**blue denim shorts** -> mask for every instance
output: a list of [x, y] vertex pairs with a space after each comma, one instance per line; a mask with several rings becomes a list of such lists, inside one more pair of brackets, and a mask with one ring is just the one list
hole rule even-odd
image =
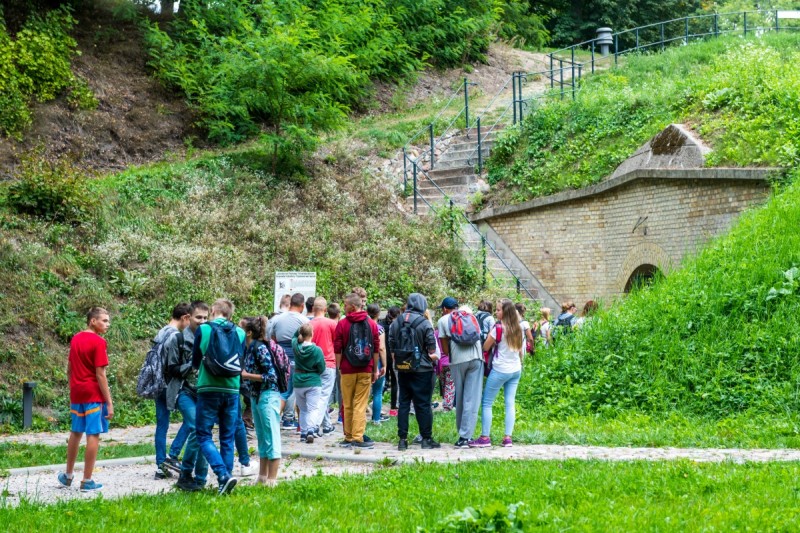
[[105, 403], [84, 403], [80, 404], [71, 404], [70, 408], [71, 416], [71, 432], [84, 433], [88, 435], [96, 435], [108, 432], [107, 408]]

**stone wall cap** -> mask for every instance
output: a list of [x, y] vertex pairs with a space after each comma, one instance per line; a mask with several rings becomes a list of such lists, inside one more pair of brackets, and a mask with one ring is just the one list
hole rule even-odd
[[584, 188], [567, 190], [547, 196], [537, 198], [518, 204], [488, 208], [474, 214], [469, 218], [474, 222], [488, 220], [493, 218], [542, 208], [561, 203], [579, 200], [596, 196], [638, 180], [668, 180], [672, 181], [691, 180], [726, 181], [733, 182], [750, 181], [768, 183], [770, 177], [786, 169], [772, 167], [738, 168], [715, 167], [711, 168], [678, 169], [658, 168], [654, 169], [640, 168]]

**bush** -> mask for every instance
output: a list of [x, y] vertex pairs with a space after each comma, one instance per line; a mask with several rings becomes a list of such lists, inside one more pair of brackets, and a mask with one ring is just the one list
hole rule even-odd
[[50, 163], [38, 150], [23, 159], [18, 181], [9, 186], [7, 201], [17, 212], [56, 221], [77, 224], [90, 220], [97, 212], [98, 201], [87, 187], [87, 181], [83, 174], [64, 158]]

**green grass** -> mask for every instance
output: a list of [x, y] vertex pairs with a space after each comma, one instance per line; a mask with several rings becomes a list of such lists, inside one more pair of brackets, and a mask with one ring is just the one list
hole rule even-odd
[[417, 465], [386, 469], [367, 476], [322, 477], [318, 476], [285, 483], [272, 490], [244, 486], [223, 500], [210, 493], [188, 495], [175, 493], [110, 500], [75, 501], [46, 507], [24, 504], [17, 509], [0, 509], [0, 519], [9, 531], [52, 530], [64, 531], [113, 530], [151, 531], [173, 528], [178, 516], [183, 529], [292, 531], [311, 529], [318, 531], [389, 531], [414, 532], [418, 526], [436, 530], [449, 524], [458, 526], [458, 520], [447, 516], [471, 506], [504, 515], [504, 505], [523, 503], [517, 515], [524, 530], [559, 531], [663, 531], [794, 530], [800, 511], [798, 496], [799, 464], [695, 464], [688, 462], [635, 462], [621, 463], [568, 461], [536, 462], [503, 461], [448, 465]]
[[512, 203], [570, 188], [579, 188], [602, 180], [637, 149], [670, 123], [686, 123], [714, 148], [707, 160], [710, 166], [795, 166], [800, 159], [800, 134], [796, 124], [800, 116], [800, 108], [795, 105], [800, 95], [800, 36], [792, 34], [766, 34], [759, 38], [722, 38], [671, 49], [663, 53], [627, 56], [623, 66], [585, 77], [575, 101], [550, 99], [536, 103], [520, 128], [511, 129], [495, 144], [489, 166], [489, 180], [494, 186], [494, 202]]
[[[0, 469], [6, 469], [46, 465], [62, 464], [66, 459], [66, 445], [53, 446], [49, 445], [13, 443], [0, 443]], [[130, 445], [101, 442], [98, 452], [98, 460], [145, 456], [153, 454], [153, 443]], [[81, 446], [78, 457], [78, 461], [83, 461], [85, 448]]]

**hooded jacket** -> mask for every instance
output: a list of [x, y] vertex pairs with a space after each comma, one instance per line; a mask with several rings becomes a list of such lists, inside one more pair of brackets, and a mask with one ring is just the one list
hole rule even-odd
[[299, 329], [295, 334], [292, 342], [295, 359], [295, 370], [293, 374], [293, 388], [322, 387], [320, 375], [324, 372], [326, 367], [323, 352], [316, 344], [304, 345], [298, 342]]
[[[184, 378], [172, 373], [170, 367], [171, 364], [179, 364], [186, 355], [181, 342], [183, 338], [178, 329], [170, 325], [166, 325], [157, 333], [153, 340], [153, 343], [163, 343], [163, 352], [164, 370], [167, 386], [166, 393], [166, 401], [168, 410], [172, 411], [176, 408], [175, 403], [179, 392], [183, 384]], [[189, 369], [191, 369], [191, 362], [189, 362]]]
[[[338, 322], [334, 335], [334, 350], [336, 354], [343, 354], [344, 348], [348, 345], [351, 324], [367, 320], [369, 322], [373, 338], [373, 353], [377, 355], [379, 348], [379, 333], [377, 325], [373, 320], [368, 317], [366, 311], [358, 311], [347, 314], [346, 317]], [[353, 367], [344, 355], [342, 355], [340, 362], [340, 370], [341, 374], [369, 373], [373, 372], [375, 357], [364, 367]]]
[[[424, 296], [418, 293], [411, 293], [408, 299], [405, 312], [400, 315], [392, 324], [389, 329], [387, 346], [390, 352], [394, 353], [401, 326], [403, 322], [412, 322], [419, 316], [423, 316], [427, 308], [427, 302]], [[414, 371], [419, 372], [430, 372], [434, 370], [435, 364], [429, 354], [435, 354], [437, 341], [434, 335], [433, 325], [426, 319], [419, 322], [415, 329], [416, 342], [420, 348], [421, 355], [420, 366]]]

